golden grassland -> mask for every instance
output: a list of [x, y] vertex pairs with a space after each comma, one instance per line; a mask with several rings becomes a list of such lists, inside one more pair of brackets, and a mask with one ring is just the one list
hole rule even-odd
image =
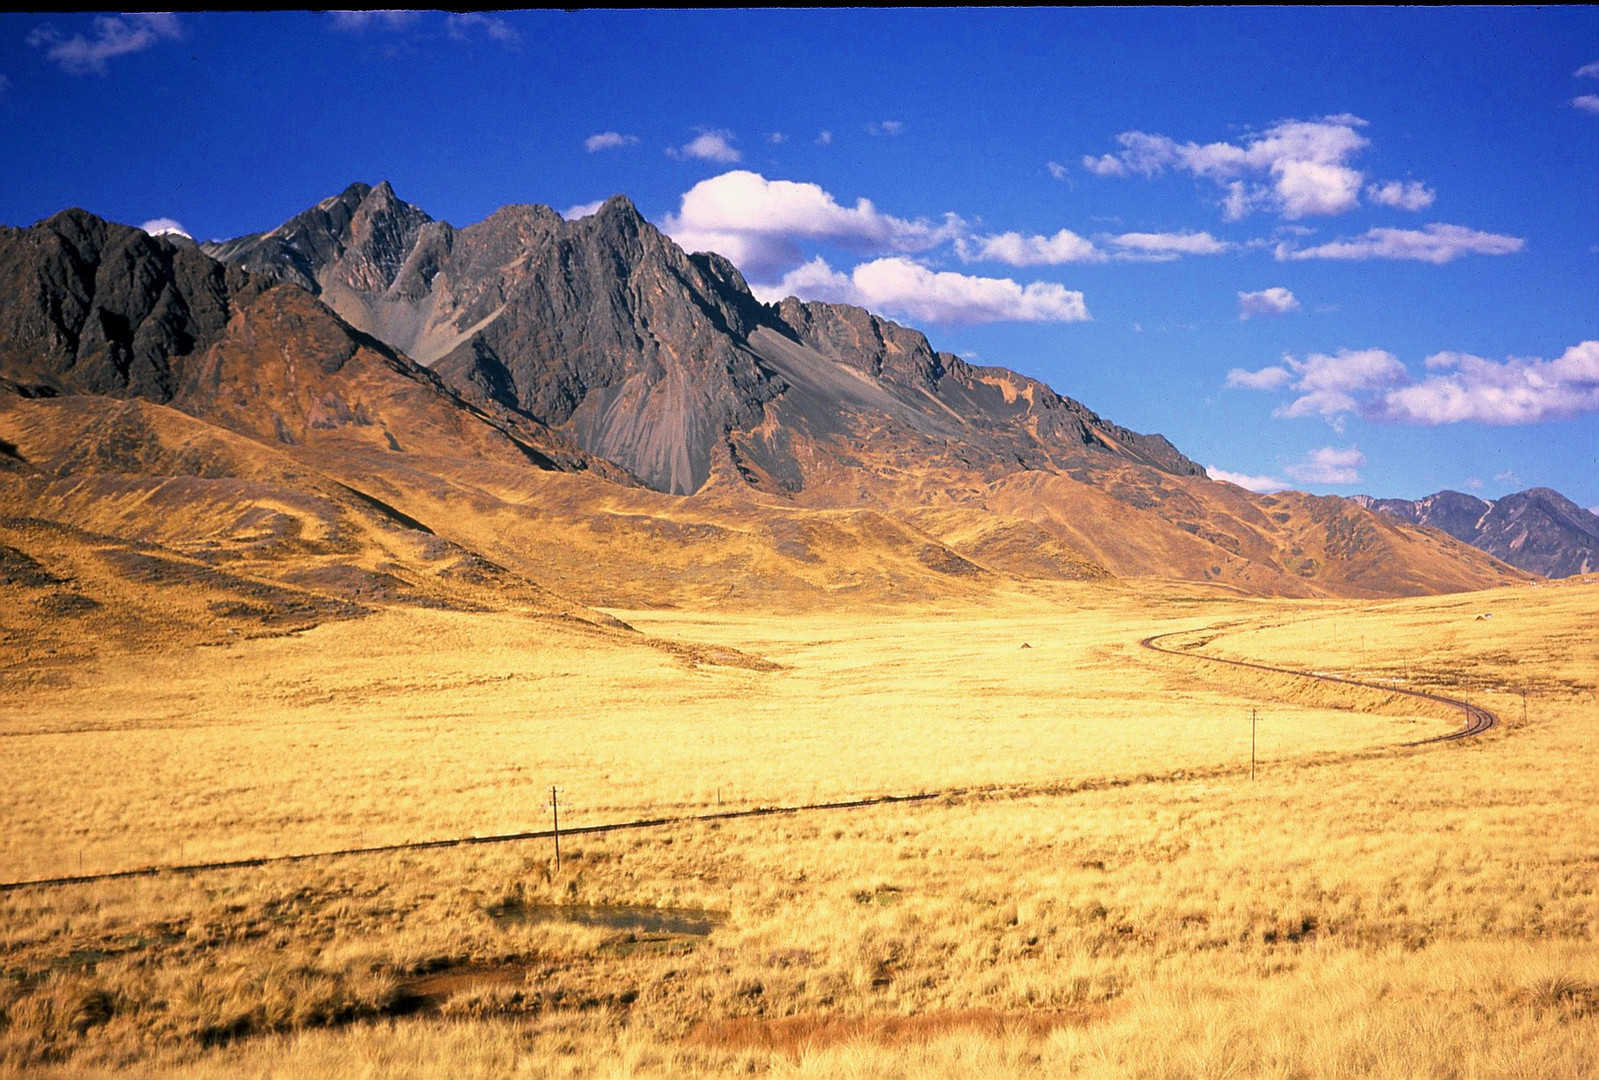
[[[1590, 1076], [1599, 1074], [1599, 584], [1591, 580], [1422, 599], [1358, 603], [1225, 599], [1176, 588], [1075, 587], [952, 604], [835, 613], [615, 612], [642, 634], [604, 634], [544, 618], [397, 608], [287, 636], [154, 652], [115, 652], [0, 697], [1, 878], [22, 878], [546, 827], [549, 784], [561, 785], [569, 825], [887, 793], [946, 792], [933, 801], [567, 837], [558, 871], [548, 841], [381, 854], [0, 893], [0, 1070], [23, 1073], [216, 1075], [1331, 1076]], [[1506, 724], [1468, 742], [1403, 746], [1456, 727], [1458, 715], [1431, 703], [1148, 653], [1137, 641], [1174, 630], [1194, 651], [1429, 689], [1493, 708]], [[1259, 778], [1248, 780], [1251, 707], [1259, 710]]]

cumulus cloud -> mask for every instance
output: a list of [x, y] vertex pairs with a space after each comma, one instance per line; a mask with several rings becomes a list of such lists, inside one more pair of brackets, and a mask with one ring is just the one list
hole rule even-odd
[[1011, 279], [980, 277], [932, 270], [903, 257], [882, 258], [859, 265], [848, 275], [832, 270], [820, 256], [788, 273], [777, 285], [754, 287], [757, 296], [770, 302], [792, 294], [807, 299], [852, 304], [912, 320], [943, 324], [969, 324], [1001, 321], [1064, 322], [1086, 321], [1090, 318], [1082, 293], [1068, 290], [1056, 283], [1036, 282], [1024, 286]]
[[1118, 134], [1119, 152], [1082, 158], [1083, 167], [1094, 174], [1109, 177], [1141, 176], [1152, 177], [1171, 169], [1215, 181], [1225, 193], [1221, 204], [1228, 220], [1238, 220], [1255, 209], [1268, 208], [1287, 218], [1340, 214], [1357, 207], [1365, 175], [1348, 162], [1370, 142], [1359, 130], [1367, 121], [1343, 113], [1313, 121], [1285, 120], [1239, 142], [1181, 143], [1167, 136], [1136, 131]]
[[768, 141], [774, 145], [780, 145], [788, 142], [788, 136], [784, 133], [779, 131], [775, 131], [768, 134]]
[[521, 39], [519, 32], [503, 18], [478, 12], [451, 13], [446, 20], [446, 32], [453, 40], [470, 41], [480, 36], [509, 48], [519, 46]]
[[601, 199], [590, 202], [575, 205], [563, 211], [561, 215], [567, 222], [594, 215], [604, 204], [605, 200]]
[[612, 131], [607, 131], [588, 136], [584, 142], [585, 150], [590, 154], [607, 150], [618, 149], [636, 145], [640, 142], [638, 136]]
[[832, 132], [828, 130], [821, 130], [815, 140], [817, 145], [830, 145], [833, 141], [834, 137]]
[[869, 124], [866, 129], [868, 133], [874, 136], [897, 136], [903, 133], [905, 126], [903, 122], [896, 120], [886, 120]]
[[1065, 180], [1068, 175], [1068, 170], [1066, 166], [1052, 160], [1046, 163], [1046, 167], [1051, 176], [1057, 180]]
[[167, 217], [159, 217], [145, 222], [140, 226], [141, 230], [152, 236], [169, 235], [176, 235], [192, 239], [192, 235], [177, 220]]
[[420, 17], [420, 12], [413, 10], [391, 9], [379, 9], [363, 11], [337, 10], [328, 12], [336, 29], [349, 32], [359, 32], [374, 28], [386, 30], [399, 30], [415, 23]]
[[1014, 266], [1055, 265], [1077, 262], [1103, 262], [1108, 257], [1090, 241], [1066, 229], [1062, 229], [1052, 236], [1035, 235], [1027, 236], [1014, 232], [957, 239], [957, 250], [963, 261], [995, 261]]
[[1299, 310], [1301, 305], [1292, 292], [1285, 287], [1273, 287], [1254, 292], [1238, 292], [1239, 312], [1240, 321], [1259, 315], [1282, 315], [1290, 311]]
[[170, 13], [135, 13], [123, 15], [102, 15], [93, 19], [91, 36], [79, 34], [67, 38], [48, 24], [31, 31], [26, 40], [30, 46], [43, 49], [48, 60], [57, 64], [64, 71], [72, 75], [107, 74], [107, 61], [114, 58], [148, 50], [164, 39], [177, 39], [183, 36], [182, 26], [177, 15]]
[[1436, 193], [1421, 182], [1389, 181], [1380, 185], [1367, 185], [1366, 196], [1370, 202], [1416, 212], [1427, 207], [1435, 201]]
[[743, 156], [732, 144], [734, 137], [731, 131], [721, 129], [701, 132], [697, 137], [680, 147], [668, 148], [667, 153], [676, 158], [705, 160], [723, 164], [738, 163]]
[[1314, 415], [1330, 418], [1356, 409], [1356, 394], [1402, 384], [1408, 380], [1407, 368], [1392, 354], [1380, 349], [1349, 350], [1341, 349], [1333, 354], [1312, 353], [1302, 361], [1286, 355], [1283, 361], [1297, 376], [1292, 388], [1301, 394], [1293, 401], [1275, 410], [1274, 415], [1291, 418]]
[[1381, 349], [1350, 350], [1342, 349], [1333, 354], [1313, 353], [1301, 360], [1289, 355], [1283, 356], [1283, 363], [1252, 372], [1242, 369], [1231, 369], [1226, 380], [1227, 387], [1273, 391], [1290, 387], [1299, 394], [1294, 400], [1275, 409], [1273, 415], [1284, 419], [1320, 415], [1341, 431], [1344, 414], [1357, 411], [1361, 396], [1408, 383], [1408, 374], [1404, 366], [1395, 356]]
[[1599, 341], [1588, 340], [1568, 348], [1554, 360], [1512, 357], [1501, 363], [1464, 353], [1439, 352], [1424, 359], [1428, 375], [1418, 382], [1395, 356], [1380, 349], [1340, 350], [1334, 354], [1312, 354], [1301, 360], [1285, 355], [1283, 363], [1255, 371], [1232, 369], [1225, 380], [1228, 387], [1275, 391], [1291, 388], [1298, 396], [1274, 410], [1273, 416], [1290, 418], [1320, 415], [1340, 431], [1344, 415], [1354, 413], [1373, 420], [1428, 425], [1473, 422], [1500, 425], [1532, 424], [1599, 412]]
[[1227, 482], [1257, 493], [1268, 494], [1284, 490], [1290, 486], [1288, 482], [1271, 476], [1236, 473], [1221, 469], [1215, 466], [1206, 466], [1206, 472], [1209, 478], [1216, 481]]
[[1366, 461], [1365, 455], [1357, 448], [1322, 447], [1311, 452], [1301, 461], [1285, 466], [1285, 471], [1296, 481], [1309, 484], [1344, 485], [1358, 483], [1360, 479], [1358, 470]]
[[1372, 411], [1383, 419], [1430, 425], [1471, 421], [1499, 425], [1535, 423], [1599, 411], [1599, 341], [1586, 341], [1571, 347], [1555, 360], [1511, 358], [1501, 363], [1462, 353], [1439, 353], [1425, 359], [1427, 369], [1438, 372], [1419, 382], [1388, 391]]
[[1229, 388], [1239, 388], [1271, 391], [1282, 389], [1294, 380], [1294, 374], [1284, 366], [1275, 365], [1253, 372], [1240, 368], [1233, 368], [1228, 372], [1225, 385]]
[[682, 196], [679, 212], [664, 219], [665, 231], [687, 250], [713, 250], [732, 260], [750, 279], [769, 280], [794, 268], [805, 260], [798, 241], [821, 241], [864, 253], [890, 252], [909, 253], [924, 251], [964, 234], [965, 224], [952, 213], [941, 223], [900, 218], [880, 212], [870, 200], [862, 198], [847, 207], [815, 183], [772, 180], [752, 171], [734, 170], [700, 182]]
[[1182, 231], [1158, 233], [1130, 232], [1107, 238], [1111, 243], [1120, 249], [1117, 258], [1136, 261], [1171, 261], [1185, 255], [1205, 255], [1221, 253], [1232, 249], [1233, 245], [1215, 238], [1207, 232]]
[[1595, 61], [1579, 68], [1573, 73], [1574, 77], [1586, 77], [1599, 78], [1599, 61]]
[[1360, 131], [1368, 122], [1346, 113], [1311, 121], [1285, 120], [1238, 142], [1184, 143], [1163, 135], [1134, 131], [1117, 135], [1120, 151], [1081, 159], [1084, 169], [1105, 177], [1156, 176], [1170, 169], [1209, 179], [1218, 185], [1224, 219], [1235, 222], [1260, 209], [1270, 210], [1289, 220], [1342, 214], [1357, 208], [1363, 188], [1369, 202], [1412, 210], [1422, 209], [1434, 202], [1435, 192], [1419, 181], [1366, 183], [1367, 175], [1350, 162], [1371, 143]]
[[1571, 99], [1572, 106], [1582, 111], [1599, 114], [1599, 96], [1593, 95], [1581, 95]]
[[1275, 253], [1278, 261], [1314, 259], [1364, 260], [1368, 259], [1413, 260], [1441, 265], [1467, 254], [1505, 255], [1521, 251], [1525, 245], [1525, 239], [1480, 231], [1457, 225], [1435, 223], [1418, 230], [1375, 228], [1360, 236], [1305, 248], [1297, 248], [1288, 243], [1278, 244]]

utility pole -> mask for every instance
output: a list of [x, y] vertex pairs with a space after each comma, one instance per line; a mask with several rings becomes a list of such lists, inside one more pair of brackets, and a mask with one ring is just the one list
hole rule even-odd
[[551, 786], [551, 806], [554, 825], [553, 832], [556, 870], [557, 874], [560, 872], [561, 862], [559, 839], [559, 823], [557, 787]]
[[1256, 738], [1257, 710], [1252, 707], [1251, 714], [1251, 771], [1250, 775], [1252, 783], [1255, 779], [1256, 769]]

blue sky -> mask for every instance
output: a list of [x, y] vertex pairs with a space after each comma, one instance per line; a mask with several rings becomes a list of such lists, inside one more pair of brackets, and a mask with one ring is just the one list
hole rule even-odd
[[202, 240], [269, 228], [352, 181], [390, 179], [400, 196], [459, 226], [510, 202], [542, 202], [570, 214], [619, 191], [688, 247], [723, 250], [763, 294], [854, 301], [927, 332], [937, 347], [1038, 377], [1121, 425], [1162, 433], [1202, 464], [1256, 486], [1414, 498], [1447, 487], [1491, 497], [1539, 484], [1599, 507], [1599, 7], [1526, 9], [1174, 9], [336, 14], [0, 15], [0, 223], [24, 226], [72, 204], [133, 225], [168, 219]]

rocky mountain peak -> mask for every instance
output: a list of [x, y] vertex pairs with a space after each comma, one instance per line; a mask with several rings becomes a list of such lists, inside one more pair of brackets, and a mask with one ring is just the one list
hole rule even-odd
[[194, 245], [148, 235], [141, 229], [108, 222], [81, 209], [60, 212], [26, 230], [6, 230], [0, 237], [0, 295], [7, 299], [0, 321], [0, 362], [17, 380], [56, 390], [169, 400], [175, 385], [174, 364], [178, 359], [205, 348], [221, 334], [236, 303], [260, 292], [260, 284], [243, 271], [214, 262]]
[[319, 295], [330, 281], [361, 291], [387, 287], [395, 278], [422, 228], [434, 220], [420, 209], [397, 198], [390, 184], [386, 180], [375, 186], [354, 182], [338, 195], [322, 201], [271, 231], [200, 245], [207, 254], [255, 273], [296, 284]]
[[[564, 430], [589, 452], [608, 458], [661, 490], [685, 494], [704, 486], [718, 460], [749, 484], [793, 493], [806, 487], [804, 459], [829, 476], [846, 442], [887, 421], [908, 455], [946, 452], [962, 440], [982, 444], [984, 468], [1047, 467], [1085, 454], [1118, 457], [1181, 475], [1198, 475], [1201, 470], [1162, 439], [1117, 428], [1037, 382], [1001, 369], [978, 368], [934, 348], [924, 334], [857, 307], [789, 299], [774, 307], [757, 301], [737, 267], [717, 253], [687, 254], [622, 195], [611, 196], [595, 213], [569, 222], [547, 206], [510, 205], [467, 228], [454, 229], [399, 199], [388, 187], [355, 186], [274, 231], [217, 246], [217, 254], [247, 267], [276, 265], [287, 280], [309, 281], [345, 320], [436, 370], [462, 392]], [[816, 438], [829, 442], [829, 449], [800, 445]]]

